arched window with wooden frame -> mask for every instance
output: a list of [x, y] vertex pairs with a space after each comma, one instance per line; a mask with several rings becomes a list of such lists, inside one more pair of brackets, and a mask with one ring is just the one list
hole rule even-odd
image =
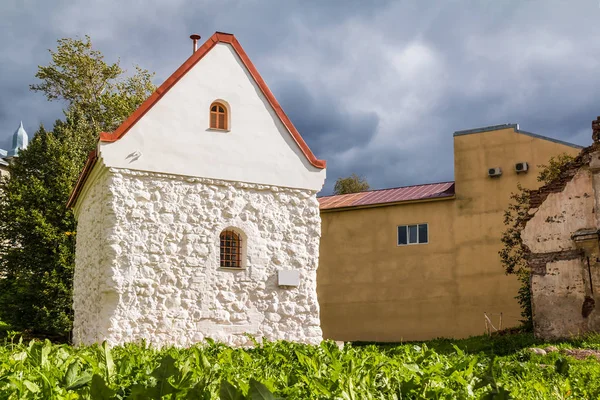
[[210, 109], [210, 129], [227, 130], [228, 128], [228, 110], [226, 106], [220, 102], [212, 102]]
[[229, 229], [221, 232], [220, 237], [220, 268], [242, 268], [242, 238], [241, 234]]

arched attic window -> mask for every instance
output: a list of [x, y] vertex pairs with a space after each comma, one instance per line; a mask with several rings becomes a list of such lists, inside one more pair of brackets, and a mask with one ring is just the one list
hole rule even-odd
[[220, 237], [220, 268], [242, 268], [242, 238], [241, 234], [229, 229], [221, 232]]
[[227, 108], [223, 103], [219, 102], [212, 102], [210, 109], [210, 129], [228, 130], [228, 112]]

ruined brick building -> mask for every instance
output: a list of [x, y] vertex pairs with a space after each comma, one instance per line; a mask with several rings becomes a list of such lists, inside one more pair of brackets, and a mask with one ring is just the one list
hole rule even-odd
[[600, 313], [596, 310], [600, 297], [600, 253], [599, 242], [600, 220], [600, 117], [592, 123], [593, 135], [593, 144], [582, 150], [574, 161], [565, 166], [559, 177], [549, 184], [531, 193], [529, 215], [523, 226], [521, 237], [528, 254], [528, 262], [532, 272], [532, 304], [535, 335], [544, 338], [567, 337], [593, 331], [600, 331]]

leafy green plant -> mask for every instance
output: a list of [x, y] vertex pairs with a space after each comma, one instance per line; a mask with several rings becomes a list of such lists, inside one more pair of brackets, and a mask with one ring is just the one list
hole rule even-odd
[[[152, 348], [143, 343], [110, 348], [107, 344], [77, 347], [53, 344], [48, 341], [14, 342], [0, 346], [0, 399], [213, 399], [236, 400], [307, 399], [496, 399], [597, 398], [600, 394], [600, 366], [595, 359], [578, 360], [558, 353], [541, 356], [533, 355], [524, 348], [533, 344], [543, 346], [540, 342], [531, 342], [531, 335], [521, 334], [510, 339], [479, 337], [459, 341], [439, 340], [424, 343], [355, 345], [348, 343], [341, 350], [332, 342], [326, 341], [317, 346], [285, 342], [262, 342], [249, 349], [234, 348], [208, 341], [186, 349], [170, 348]], [[592, 336], [554, 345], [562, 348], [584, 344], [591, 348], [600, 348], [600, 336]]]

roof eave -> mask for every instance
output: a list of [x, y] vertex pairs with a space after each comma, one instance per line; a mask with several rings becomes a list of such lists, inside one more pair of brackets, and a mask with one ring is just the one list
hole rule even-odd
[[499, 130], [508, 129], [513, 129], [513, 131], [517, 133], [522, 134], [536, 138], [549, 141], [560, 144], [579, 149], [583, 149], [585, 147], [579, 145], [561, 140], [548, 137], [523, 130], [519, 129], [519, 124], [501, 124], [499, 125], [495, 125], [465, 130], [456, 131], [453, 133], [453, 137], [485, 132], [495, 131]]
[[67, 208], [72, 208], [76, 203], [80, 193], [83, 189], [85, 182], [87, 178], [91, 172], [98, 158], [97, 154], [97, 150], [92, 150], [89, 154], [83, 169], [67, 202]]
[[394, 202], [382, 203], [371, 204], [365, 205], [360, 205], [339, 207], [327, 208], [320, 209], [320, 213], [326, 212], [349, 211], [359, 209], [372, 208], [376, 208], [409, 204], [422, 203], [432, 202], [446, 200], [452, 200], [456, 198], [455, 194], [452, 195], [435, 197], [424, 199], [407, 200]]

